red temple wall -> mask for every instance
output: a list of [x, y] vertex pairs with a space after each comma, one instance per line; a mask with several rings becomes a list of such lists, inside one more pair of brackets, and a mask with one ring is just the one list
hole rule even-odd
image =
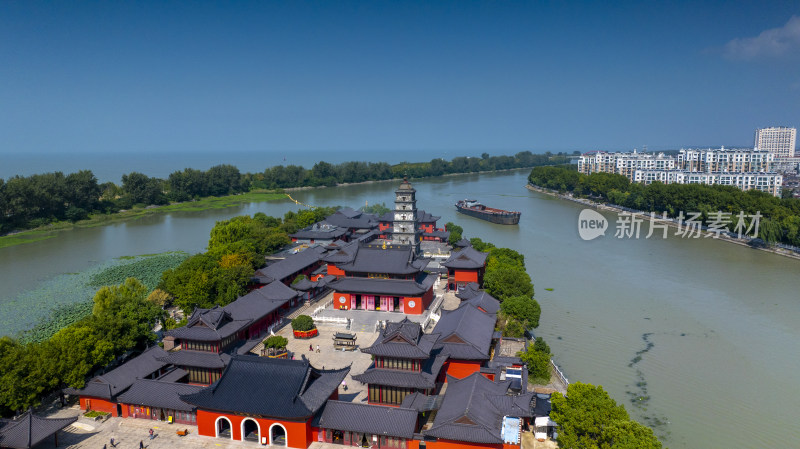
[[80, 396], [80, 408], [84, 410], [92, 410], [110, 413], [115, 417], [119, 416], [117, 412], [117, 404], [106, 399], [87, 396]]
[[341, 277], [345, 275], [345, 271], [341, 269], [332, 264], [329, 263], [327, 266], [327, 271], [329, 275], [333, 275], [339, 277]]
[[[266, 437], [269, 443], [269, 431], [271, 426], [276, 423], [282, 425], [286, 431], [287, 446], [291, 448], [306, 449], [310, 444], [312, 440], [312, 429], [310, 424], [311, 419], [301, 422], [286, 421], [262, 418], [248, 418], [254, 420], [260, 425], [260, 437]], [[241, 427], [242, 421], [248, 417], [232, 414], [213, 411], [198, 410], [197, 411], [197, 418], [198, 434], [204, 436], [215, 437], [217, 418], [224, 417], [230, 421], [231, 425], [231, 432], [232, 440], [241, 441], [242, 437]]]
[[456, 269], [454, 274], [454, 278], [455, 282], [459, 283], [464, 282], [464, 283], [475, 282], [479, 282], [478, 270], [462, 270]]

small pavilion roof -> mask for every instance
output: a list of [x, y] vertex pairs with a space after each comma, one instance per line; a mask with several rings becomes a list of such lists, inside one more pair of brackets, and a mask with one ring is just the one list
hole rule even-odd
[[409, 388], [426, 389], [434, 388], [436, 384], [436, 379], [442, 367], [447, 360], [447, 356], [440, 354], [427, 359], [422, 366], [420, 372], [369, 367], [364, 373], [352, 376], [353, 379], [366, 384], [382, 385]]
[[422, 329], [419, 323], [411, 321], [407, 318], [404, 319], [398, 322], [388, 322], [383, 330], [381, 335], [368, 347], [360, 349], [363, 352], [377, 356], [412, 359], [426, 359], [430, 357], [439, 334], [425, 334]]
[[435, 347], [441, 349], [443, 354], [447, 354], [451, 359], [468, 360], [488, 360], [490, 356], [490, 350], [497, 316], [488, 314], [469, 304], [462, 303], [456, 310], [444, 310], [433, 331], [441, 336], [437, 341]]
[[461, 249], [461, 250], [452, 252], [450, 257], [442, 264], [448, 268], [477, 269], [483, 267], [485, 264], [488, 253], [475, 250], [473, 247], [469, 246]]
[[503, 416], [526, 417], [531, 416], [530, 409], [532, 394], [505, 397], [509, 386], [509, 381], [494, 382], [476, 372], [463, 379], [458, 379], [448, 376], [448, 385], [442, 404], [438, 411], [431, 428], [422, 432], [426, 436], [465, 442], [493, 444], [502, 444], [501, 431]]
[[474, 282], [471, 282], [458, 289], [455, 296], [463, 300], [472, 298], [480, 293], [480, 288], [478, 283]]
[[462, 304], [468, 304], [478, 308], [488, 314], [496, 314], [500, 309], [500, 302], [495, 298], [484, 291], [479, 291], [476, 295], [466, 300], [462, 300]]
[[4, 448], [23, 449], [28, 449], [33, 447], [58, 431], [70, 425], [78, 419], [78, 416], [66, 418], [46, 418], [35, 415], [29, 410], [18, 418], [13, 420], [0, 418], [0, 447]]

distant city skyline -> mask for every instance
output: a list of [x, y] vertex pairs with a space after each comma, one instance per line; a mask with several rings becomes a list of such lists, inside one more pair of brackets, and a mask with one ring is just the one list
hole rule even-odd
[[227, 4], [204, 2], [29, 2], [0, 2], [0, 159], [18, 154], [213, 152], [250, 151], [266, 153], [431, 150], [432, 155], [481, 152], [505, 154], [521, 151], [629, 151], [646, 145], [649, 151], [696, 147], [749, 147], [757, 128], [800, 126], [800, 3], [787, 1], [756, 3], [711, 1], [663, 3], [527, 2], [442, 1], [438, 2], [243, 2]]

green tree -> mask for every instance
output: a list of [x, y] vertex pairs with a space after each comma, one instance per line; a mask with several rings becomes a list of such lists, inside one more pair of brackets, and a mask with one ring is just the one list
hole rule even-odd
[[603, 428], [599, 443], [600, 449], [662, 449], [662, 444], [653, 433], [652, 429], [635, 421], [618, 420], [611, 423], [607, 426]]
[[529, 276], [526, 271], [520, 269], [512, 266], [502, 265], [486, 272], [483, 281], [483, 287], [489, 294], [501, 301], [516, 296], [532, 297], [534, 293], [533, 285]]
[[264, 347], [271, 349], [282, 349], [287, 347], [288, 343], [288, 339], [284, 337], [277, 335], [273, 335], [264, 340]]
[[294, 331], [308, 331], [315, 328], [315, 325], [312, 318], [307, 315], [300, 315], [291, 321], [291, 326]]
[[87, 325], [75, 325], [62, 329], [53, 336], [49, 342], [58, 357], [53, 360], [57, 363], [56, 371], [60, 374], [62, 382], [71, 387], [80, 388], [84, 386], [86, 377], [94, 368], [108, 365], [114, 358], [114, 344], [98, 334], [97, 330]]
[[536, 337], [534, 343], [534, 350], [541, 352], [544, 352], [548, 354], [552, 354], [549, 346], [542, 337]]
[[552, 409], [549, 417], [559, 425], [558, 442], [560, 447], [570, 449], [599, 448], [604, 429], [615, 424], [619, 421], [629, 421], [629, 417], [623, 406], [617, 404], [601, 387], [577, 382], [569, 385], [566, 397], [557, 392], [552, 395], [551, 401]]
[[524, 323], [526, 328], [534, 328], [538, 327], [541, 313], [541, 308], [536, 300], [528, 296], [520, 295], [504, 299], [501, 305], [501, 310], [506, 314]]
[[550, 375], [550, 359], [551, 355], [547, 352], [540, 351], [536, 350], [534, 346], [529, 346], [527, 350], [518, 354], [518, 355], [527, 366], [528, 371], [531, 377], [535, 379], [541, 379], [549, 381]]

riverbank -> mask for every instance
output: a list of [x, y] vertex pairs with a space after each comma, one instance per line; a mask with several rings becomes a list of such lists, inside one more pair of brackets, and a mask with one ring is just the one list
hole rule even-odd
[[[293, 200], [284, 193], [257, 190], [249, 192], [219, 197], [207, 197], [192, 201], [174, 203], [162, 206], [150, 206], [125, 210], [111, 214], [94, 214], [88, 219], [75, 222], [61, 221], [28, 230], [14, 232], [0, 237], [0, 249], [13, 246], [45, 240], [55, 237], [57, 232], [77, 228], [89, 228], [131, 220], [158, 214], [176, 212], [194, 212], [217, 209], [221, 209], [247, 203], [273, 201], [284, 199]], [[428, 179], [438, 177], [448, 177], [509, 172], [532, 169], [530, 166], [517, 168], [463, 173], [442, 174], [434, 177], [426, 177], [417, 179]], [[400, 178], [384, 180], [374, 180], [355, 183], [342, 183], [333, 187], [341, 187], [398, 182]], [[327, 186], [304, 186], [306, 187], [285, 188], [282, 192], [293, 192], [327, 188]]]
[[[653, 221], [649, 212], [639, 211], [633, 212], [622, 207], [605, 203], [601, 203], [582, 198], [577, 198], [570, 195], [564, 194], [537, 186], [526, 184], [526, 189], [561, 199], [570, 201], [584, 205], [595, 209], [599, 209], [619, 214], [622, 212], [630, 213], [637, 218], [649, 221]], [[751, 244], [757, 239], [745, 238], [741, 239], [722, 234], [714, 239], [747, 247], [753, 249], [759, 250], [790, 258], [800, 260], [800, 254], [786, 249], [777, 247], [757, 246]], [[679, 228], [678, 224], [671, 220], [664, 221], [660, 216], [656, 215], [656, 219], [672, 228]]]
[[174, 212], [192, 212], [226, 208], [247, 203], [271, 201], [286, 199], [286, 194], [267, 191], [252, 191], [250, 192], [220, 197], [207, 197], [192, 201], [182, 202], [161, 206], [150, 206], [121, 211], [111, 214], [96, 214], [85, 220], [81, 220], [74, 223], [66, 221], [57, 222], [29, 230], [17, 232], [0, 237], [0, 248], [7, 247], [49, 239], [55, 237], [57, 232], [77, 228], [89, 228], [131, 220], [153, 215]]

